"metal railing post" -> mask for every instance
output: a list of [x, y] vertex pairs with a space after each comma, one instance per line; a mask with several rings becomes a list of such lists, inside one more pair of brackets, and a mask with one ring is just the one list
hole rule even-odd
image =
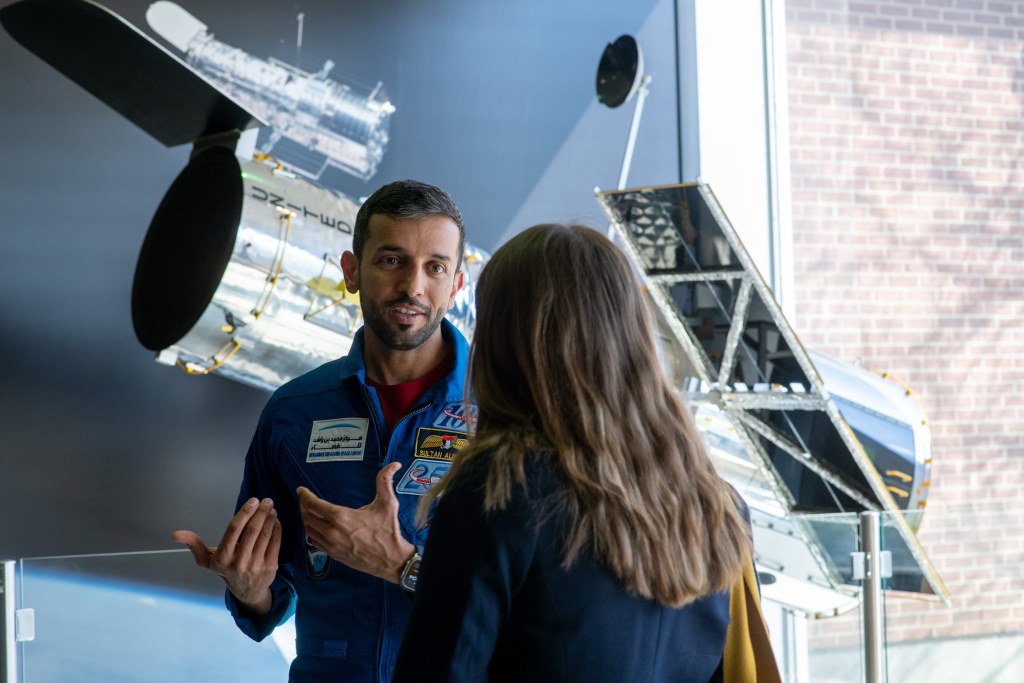
[[866, 683], [882, 683], [886, 680], [884, 661], [884, 648], [882, 582], [883, 576], [879, 513], [875, 511], [860, 512], [861, 551], [864, 555], [864, 574], [862, 588], [862, 606], [864, 637], [864, 659]]

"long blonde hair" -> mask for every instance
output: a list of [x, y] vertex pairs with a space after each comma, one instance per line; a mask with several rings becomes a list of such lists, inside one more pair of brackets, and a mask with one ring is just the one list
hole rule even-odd
[[651, 316], [632, 270], [623, 253], [601, 233], [581, 225], [537, 225], [517, 235], [494, 254], [477, 282], [476, 298], [478, 313], [468, 378], [479, 412], [474, 436], [445, 479], [430, 489], [420, 509], [422, 515], [445, 489], [456, 484], [465, 468], [476, 461], [487, 468], [484, 506], [487, 511], [506, 508], [515, 486], [525, 484], [525, 461], [531, 457], [546, 457], [568, 485], [557, 507], [568, 519], [564, 564], [568, 568], [586, 548], [611, 570], [630, 591], [673, 607], [730, 587], [750, 559], [749, 532], [730, 487], [716, 473], [685, 403], [668, 382], [657, 358]]

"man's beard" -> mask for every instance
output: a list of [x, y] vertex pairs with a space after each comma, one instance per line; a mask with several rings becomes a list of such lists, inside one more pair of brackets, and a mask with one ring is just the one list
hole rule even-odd
[[[381, 306], [374, 302], [366, 299], [361, 302], [365, 323], [389, 350], [411, 350], [419, 347], [431, 337], [441, 324], [445, 314], [444, 309], [438, 309], [434, 315], [430, 317], [432, 309], [411, 298], [402, 298], [387, 302]], [[427, 318], [426, 324], [420, 329], [413, 331], [410, 325], [396, 325], [387, 319], [384, 311], [389, 308], [403, 305], [426, 314]]]

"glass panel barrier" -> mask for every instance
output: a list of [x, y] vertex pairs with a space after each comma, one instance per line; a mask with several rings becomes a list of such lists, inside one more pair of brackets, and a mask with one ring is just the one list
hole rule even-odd
[[808, 649], [807, 674], [803, 680], [819, 683], [861, 683], [864, 679], [864, 660], [862, 646], [864, 626], [860, 598], [860, 581], [853, 578], [853, 553], [860, 551], [859, 530], [859, 515], [855, 513], [821, 514], [793, 515], [794, 522], [801, 525], [809, 536], [817, 540], [825, 554], [824, 561], [833, 573], [832, 577], [840, 587], [835, 593], [847, 596], [847, 600], [836, 600], [833, 613], [819, 612], [808, 616]]
[[294, 655], [294, 626], [288, 622], [261, 643], [255, 643], [237, 630], [223, 603], [223, 587], [215, 576], [196, 568], [187, 549], [151, 552], [23, 559], [16, 562], [14, 586], [17, 610], [33, 610], [34, 639], [17, 643], [17, 683], [100, 682], [231, 680], [279, 682], [287, 680], [288, 667]]
[[[294, 628], [289, 622], [259, 645], [238, 632], [224, 607], [219, 579], [195, 567], [187, 549], [152, 552], [16, 560], [14, 582], [3, 590], [13, 589], [17, 610], [33, 610], [35, 639], [17, 644], [17, 683], [82, 682], [233, 680], [278, 682], [287, 680], [287, 668], [294, 655]], [[885, 680], [912, 683], [939, 681], [1014, 683], [1024, 680], [1024, 557], [1024, 510], [976, 504], [932, 510], [915, 522], [922, 545], [929, 549], [955, 543], [961, 553], [943, 553], [934, 570], [948, 583], [952, 604], [891, 588], [904, 582], [916, 562], [903, 557], [902, 534], [893, 532], [893, 521], [880, 514], [882, 548], [892, 552], [893, 578], [883, 591]], [[806, 670], [787, 678], [787, 683], [861, 683], [864, 679], [864, 625], [861, 613], [859, 580], [854, 577], [852, 560], [843, 559], [859, 549], [859, 515], [797, 515], [792, 519], [828, 549], [822, 564], [834, 568], [838, 589], [833, 588], [835, 608], [806, 620]]]
[[[923, 547], [930, 550], [945, 544], [960, 547], [960, 553], [942, 552], [934, 569], [947, 585], [952, 596], [950, 604], [892, 588], [906, 583], [907, 571], [915, 563], [904, 556], [900, 533], [895, 532], [891, 514], [880, 514], [882, 549], [892, 552], [893, 578], [883, 580], [885, 680], [912, 683], [939, 681], [966, 681], [981, 683], [1018, 683], [1024, 679], [1024, 634], [1020, 626], [1024, 613], [1024, 509], [1010, 509], [1001, 505], [972, 504], [931, 510], [915, 523]], [[808, 680], [817, 683], [859, 683], [864, 680], [864, 625], [860, 605], [832, 618], [816, 618], [808, 621]], [[834, 539], [837, 558], [858, 535], [857, 514], [812, 516], [803, 519], [826, 538]], [[843, 576], [844, 584], [859, 585], [850, 575]]]

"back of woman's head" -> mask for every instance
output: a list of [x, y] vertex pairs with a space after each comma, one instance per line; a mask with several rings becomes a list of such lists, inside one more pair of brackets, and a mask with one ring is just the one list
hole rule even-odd
[[552, 438], [564, 429], [600, 438], [606, 426], [606, 419], [616, 414], [618, 404], [632, 393], [651, 389], [652, 374], [659, 374], [648, 311], [630, 266], [623, 253], [599, 232], [579, 225], [537, 225], [519, 234], [495, 253], [478, 281], [476, 292], [478, 322], [475, 333], [471, 376], [484, 430], [492, 419], [499, 428], [534, 426]]
[[583, 551], [607, 565], [633, 592], [675, 607], [727, 586], [737, 577], [749, 552], [747, 529], [729, 487], [716, 474], [685, 405], [662, 373], [654, 343], [652, 317], [626, 256], [603, 234], [581, 225], [537, 225], [519, 234], [495, 252], [476, 284], [477, 321], [470, 366], [470, 379], [479, 413], [475, 437], [448, 477], [456, 478], [464, 463], [487, 458], [486, 509], [500, 509], [507, 505], [515, 485], [524, 483], [526, 459], [544, 456], [567, 484], [556, 509], [566, 516], [565, 564], [570, 566]]

